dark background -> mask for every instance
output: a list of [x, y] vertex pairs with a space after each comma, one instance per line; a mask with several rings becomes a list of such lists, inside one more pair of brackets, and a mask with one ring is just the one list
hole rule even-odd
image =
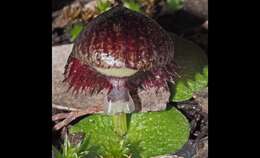
[[[1, 151], [7, 155], [2, 157], [51, 157], [51, 42], [51, 13], [52, 5], [51, 1], [3, 1], [1, 12], [1, 29], [2, 33], [1, 54], [1, 89], [2, 93], [1, 112], [1, 144], [5, 147]], [[259, 70], [257, 70], [259, 58], [252, 58], [252, 55], [258, 54], [258, 26], [253, 22], [257, 21], [257, 8], [253, 8], [255, 5], [250, 2], [234, 1], [219, 1], [209, 0], [209, 93], [209, 157], [258, 157], [252, 155], [257, 153], [257, 144], [259, 139], [258, 120], [258, 82], [257, 78]]]

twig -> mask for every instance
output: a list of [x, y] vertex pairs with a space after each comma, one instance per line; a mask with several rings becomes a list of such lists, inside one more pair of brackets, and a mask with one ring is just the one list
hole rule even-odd
[[68, 113], [64, 113], [54, 114], [56, 115], [52, 116], [52, 120], [55, 121], [59, 120], [64, 119], [64, 120], [56, 124], [53, 128], [55, 130], [59, 130], [70, 123], [77, 118], [88, 114], [91, 114], [103, 111], [99, 108], [101, 107], [95, 106], [95, 107], [91, 107], [85, 110], [79, 111], [75, 111]]

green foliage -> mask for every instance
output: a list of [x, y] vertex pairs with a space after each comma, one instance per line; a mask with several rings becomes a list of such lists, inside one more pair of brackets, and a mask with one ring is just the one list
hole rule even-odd
[[178, 73], [181, 77], [176, 81], [176, 84], [171, 86], [171, 93], [172, 91], [171, 101], [178, 102], [187, 100], [191, 98], [194, 92], [200, 91], [202, 89], [208, 85], [208, 67], [207, 58], [205, 52], [200, 48], [196, 45], [191, 42], [178, 37], [177, 36], [172, 34], [173, 38], [175, 42], [175, 61], [180, 68], [178, 72]]
[[107, 0], [97, 0], [97, 7], [96, 7], [100, 14], [101, 13], [102, 13], [110, 9], [111, 7], [111, 3]]
[[84, 26], [82, 23], [76, 23], [78, 24], [74, 24], [71, 29], [70, 32], [70, 38], [71, 36], [70, 40], [73, 41], [77, 38], [82, 30], [83, 30]]
[[[129, 9], [139, 12], [141, 12], [140, 5], [140, 4], [133, 0], [122, 0], [123, 4], [123, 6]], [[110, 8], [111, 10], [111, 2], [110, 2], [107, 0], [98, 0], [97, 3], [97, 11], [98, 9], [99, 13], [102, 13], [109, 10]]]
[[125, 7], [132, 10], [137, 12], [141, 12], [140, 4], [139, 4], [133, 0], [123, 0], [123, 3], [124, 7]]
[[187, 141], [189, 136], [189, 124], [186, 118], [177, 110], [178, 109], [173, 108], [172, 109], [160, 112], [134, 113], [128, 115], [128, 131], [124, 137], [119, 136], [114, 130], [113, 125], [113, 120], [112, 116], [100, 115], [92, 115], [82, 120], [78, 123], [73, 126], [70, 130], [71, 133], [84, 132], [89, 139], [89, 146], [95, 147], [97, 155], [101, 155], [105, 158], [120, 158], [127, 157], [130, 155], [134, 158], [149, 158], [153, 156], [168, 154], [176, 151], [182, 147]]
[[76, 145], [72, 145], [69, 141], [67, 136], [66, 135], [63, 146], [62, 147], [61, 151], [57, 150], [53, 145], [53, 150], [55, 158], [88, 158], [91, 153], [89, 151], [90, 148], [88, 148], [89, 143], [89, 139], [87, 137], [82, 140], [81, 142]]
[[166, 0], [166, 5], [170, 10], [174, 12], [175, 11], [179, 10], [179, 9], [183, 8], [184, 0]]

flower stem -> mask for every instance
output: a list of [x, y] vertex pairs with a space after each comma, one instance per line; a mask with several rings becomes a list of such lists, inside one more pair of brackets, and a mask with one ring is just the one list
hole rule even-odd
[[127, 114], [125, 113], [120, 113], [118, 114], [112, 115], [113, 120], [113, 124], [115, 132], [121, 137], [122, 137], [126, 134], [127, 130]]

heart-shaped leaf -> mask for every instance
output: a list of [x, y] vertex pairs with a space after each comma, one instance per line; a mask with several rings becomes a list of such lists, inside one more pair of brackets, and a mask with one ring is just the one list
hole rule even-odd
[[182, 148], [183, 145], [187, 142], [189, 135], [189, 124], [185, 116], [180, 113], [177, 109], [173, 108], [172, 109], [160, 112], [134, 113], [129, 115], [129, 121], [128, 130], [125, 136], [121, 137], [114, 132], [113, 127], [112, 120], [112, 116], [102, 115], [92, 115], [82, 120], [78, 123], [73, 126], [70, 130], [71, 133], [84, 132], [89, 139], [89, 145], [95, 148], [98, 155], [102, 155], [104, 157], [117, 158], [132, 155], [133, 158], [149, 158], [155, 156], [173, 153]]
[[172, 33], [173, 40], [174, 38], [175, 54], [175, 60], [176, 64], [181, 68], [178, 71], [178, 73], [181, 77], [177, 80], [175, 84], [171, 86], [171, 93], [172, 91], [171, 101], [177, 102], [184, 101], [190, 99], [193, 95], [193, 93], [199, 91], [208, 85], [208, 66], [207, 57], [205, 53], [201, 48], [189, 41], [183, 39], [173, 34]]

